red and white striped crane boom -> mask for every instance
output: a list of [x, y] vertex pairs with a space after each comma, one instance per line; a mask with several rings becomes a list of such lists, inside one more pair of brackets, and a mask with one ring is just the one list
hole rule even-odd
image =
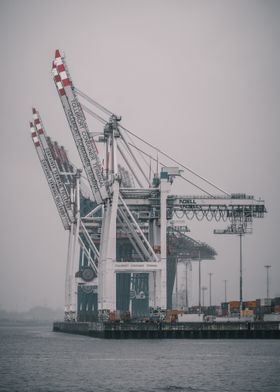
[[64, 228], [66, 230], [70, 230], [71, 224], [68, 214], [65, 208], [64, 202], [62, 198], [61, 194], [57, 186], [56, 181], [49, 165], [49, 164], [39, 140], [37, 133], [34, 126], [32, 122], [30, 122], [31, 135], [38, 157], [45, 175], [56, 206]]
[[69, 72], [66, 66], [65, 60], [60, 53], [58, 49], [56, 51], [52, 69], [54, 80], [60, 98], [75, 142], [95, 200], [97, 204], [104, 203], [109, 198], [108, 187], [105, 179], [103, 175], [103, 171], [97, 148], [94, 141], [90, 136], [88, 127], [83, 110], [73, 87]]
[[33, 107], [33, 116], [34, 124], [36, 128], [38, 137], [42, 148], [47, 159], [49, 166], [54, 178], [57, 187], [63, 201], [64, 206], [70, 221], [70, 222], [74, 222], [74, 216], [72, 208], [70, 195], [69, 195], [65, 185], [61, 179], [60, 170], [57, 162], [54, 158], [48, 143], [46, 139], [46, 134], [39, 112]]

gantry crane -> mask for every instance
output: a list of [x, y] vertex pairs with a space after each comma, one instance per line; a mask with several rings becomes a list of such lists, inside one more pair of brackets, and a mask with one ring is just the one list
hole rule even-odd
[[[101, 315], [117, 309], [116, 300], [116, 273], [136, 274], [149, 273], [149, 289], [152, 297], [151, 304], [162, 309], [167, 309], [167, 230], [171, 220], [177, 214], [184, 214], [187, 219], [228, 220], [261, 218], [266, 213], [264, 202], [243, 194], [229, 194], [216, 187], [222, 194], [215, 196], [207, 192], [207, 196], [179, 196], [171, 194], [172, 183], [177, 176], [183, 178], [181, 169], [186, 166], [177, 167], [162, 165], [161, 172], [156, 174], [152, 182], [132, 150], [137, 147], [128, 140], [128, 131], [121, 125], [119, 117], [93, 100], [74, 86], [64, 57], [57, 49], [52, 66], [53, 78], [92, 193], [96, 206], [85, 216], [80, 218], [78, 206], [72, 215], [67, 209], [68, 204], [60, 184], [56, 183], [57, 198], [62, 204], [58, 212], [64, 212], [68, 220], [63, 223], [67, 231], [72, 225], [76, 235], [74, 243], [79, 243], [84, 250], [89, 248], [93, 255], [91, 264], [98, 278], [98, 309]], [[91, 134], [86, 119], [85, 112], [98, 118], [96, 113], [80, 102], [79, 96], [104, 111], [109, 118], [105, 120], [100, 117], [104, 124], [102, 135], [98, 138], [98, 142], [104, 146], [104, 160], [102, 165], [101, 154], [97, 149], [95, 139]], [[122, 232], [129, 238], [135, 256], [131, 260], [117, 261], [116, 252], [117, 235]], [[99, 251], [95, 246], [92, 236], [86, 228], [86, 224], [101, 226]], [[123, 161], [133, 179], [129, 182], [123, 170], [120, 170], [119, 160]], [[49, 155], [42, 138], [40, 145], [46, 157]], [[54, 179], [56, 167], [48, 164]], [[79, 194], [79, 180], [76, 184], [76, 194]], [[200, 176], [207, 184], [214, 185]], [[40, 119], [37, 113], [37, 119], [40, 128]], [[76, 205], [79, 203], [76, 197]]]
[[[91, 268], [94, 272], [93, 276], [97, 277], [97, 261], [99, 253], [89, 234], [87, 226], [90, 223], [88, 217], [81, 218], [80, 209], [80, 177], [81, 170], [75, 168], [69, 161], [64, 148], [53, 142], [48, 138], [39, 113], [34, 107], [33, 109], [33, 122], [30, 123], [31, 136], [39, 159], [45, 175], [56, 206], [63, 225], [64, 229], [69, 231], [68, 251], [67, 256], [65, 287], [65, 315], [66, 319], [74, 319], [76, 316], [76, 300], [75, 275], [75, 260], [77, 257], [79, 243], [82, 254], [86, 257]], [[97, 285], [97, 278], [94, 283]]]

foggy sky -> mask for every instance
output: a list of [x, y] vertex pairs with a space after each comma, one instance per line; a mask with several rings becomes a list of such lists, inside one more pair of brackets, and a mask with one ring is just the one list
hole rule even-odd
[[[77, 153], [51, 75], [51, 63], [56, 47], [64, 50], [75, 86], [124, 118], [122, 124], [176, 158], [230, 193], [242, 192], [265, 199], [268, 212], [265, 218], [254, 220], [254, 233], [244, 239], [244, 300], [266, 297], [265, 263], [271, 265], [271, 296], [280, 295], [279, 230], [280, 215], [279, 198], [280, 87], [279, 74], [280, 3], [276, 1], [214, 1], [162, 0], [60, 1], [0, 0], [1, 88], [1, 121], [0, 162], [1, 184], [0, 225], [1, 230], [0, 269], [0, 306], [6, 309], [19, 310], [41, 304], [57, 307], [63, 307], [67, 240], [29, 135], [29, 123], [33, 106], [39, 109], [48, 134], [66, 147], [72, 160], [78, 163]], [[202, 284], [208, 287], [208, 272], [212, 271], [212, 303], [219, 303], [224, 299], [223, 280], [228, 279], [228, 299], [239, 299], [239, 238], [234, 236], [215, 236], [212, 229], [226, 226], [191, 222], [189, 236], [206, 242], [219, 252], [216, 260], [203, 263]], [[185, 182], [177, 182], [173, 192], [189, 195], [200, 193]], [[197, 297], [197, 265], [193, 267], [194, 302]]]

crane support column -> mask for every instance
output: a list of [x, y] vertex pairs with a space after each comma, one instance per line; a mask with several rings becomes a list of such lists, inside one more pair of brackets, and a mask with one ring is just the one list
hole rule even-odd
[[163, 310], [167, 308], [167, 270], [166, 272], [167, 266], [166, 261], [167, 257], [167, 253], [166, 249], [167, 245], [167, 238], [166, 234], [167, 230], [166, 207], [167, 196], [170, 190], [170, 184], [167, 179], [161, 179], [160, 188], [160, 201], [161, 221], [160, 232], [161, 254], [160, 260], [161, 266], [161, 272], [160, 270], [161, 278], [161, 283], [160, 292], [161, 290], [160, 306]]
[[166, 310], [167, 306], [167, 217], [167, 198], [170, 192], [173, 180], [175, 176], [180, 176], [182, 171], [177, 167], [163, 167], [160, 176], [160, 204], [161, 218], [160, 235], [161, 257], [160, 261], [161, 261], [161, 308]]
[[116, 310], [116, 280], [114, 264], [116, 261], [116, 223], [118, 203], [119, 193], [119, 182], [115, 180], [112, 187], [113, 193], [112, 201], [108, 199], [104, 209], [104, 213], [102, 225], [101, 242], [99, 266], [98, 304], [98, 308], [101, 313], [105, 311], [112, 311]]

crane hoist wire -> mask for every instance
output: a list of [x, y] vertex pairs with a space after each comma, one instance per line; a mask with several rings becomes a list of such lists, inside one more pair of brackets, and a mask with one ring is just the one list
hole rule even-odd
[[[108, 110], [101, 105], [97, 103], [97, 102], [86, 95], [79, 90], [75, 88], [75, 90], [78, 94], [89, 102], [105, 112], [106, 114], [110, 114], [113, 115], [113, 113]], [[109, 121], [106, 121], [105, 119], [83, 104], [81, 104], [81, 105], [85, 112], [89, 114], [97, 120], [104, 124], [105, 124]], [[149, 168], [149, 164], [143, 155], [143, 154], [140, 153], [139, 155], [147, 167]], [[128, 133], [127, 136], [131, 142], [132, 143], [128, 143], [133, 146], [137, 149], [130, 135]], [[137, 152], [140, 152], [139, 148]]]
[[[190, 168], [171, 157], [171, 156], [149, 142], [137, 135], [120, 124], [119, 123], [119, 127], [129, 134], [133, 136], [139, 140], [167, 158], [178, 165], [191, 173], [205, 182], [209, 185], [220, 191], [225, 194], [225, 195], [230, 196], [230, 194], [221, 188], [216, 185], [212, 182], [208, 180], [204, 177], [200, 175]], [[114, 115], [112, 114], [114, 113], [107, 109], [96, 101], [91, 98], [81, 91], [79, 89], [75, 88], [75, 90], [78, 94], [89, 102], [94, 105], [108, 115]], [[98, 116], [102, 122], [106, 121], [101, 117], [97, 115], [89, 109], [88, 108], [84, 110], [89, 111], [93, 113], [88, 113], [94, 115], [95, 117]], [[203, 191], [212, 196], [212, 195], [207, 192], [204, 189]], [[192, 184], [198, 188], [199, 188], [196, 184]]]
[[[106, 120], [93, 111], [83, 104], [81, 104], [81, 106], [84, 110], [86, 112], [99, 121], [105, 125], [107, 122]], [[132, 143], [127, 143], [134, 147], [140, 152], [140, 150], [135, 146], [133, 141], [130, 135], [129, 134], [125, 135], [128, 137], [131, 142]], [[149, 168], [149, 164], [144, 157], [143, 154], [139, 153], [139, 155], [142, 159], [148, 168]], [[123, 146], [126, 150], [128, 154], [130, 154], [128, 150], [126, 145], [124, 144]], [[123, 138], [123, 135], [120, 136]]]
[[[193, 186], [197, 188], [211, 197], [215, 197], [212, 194], [207, 191], [196, 184], [189, 180], [185, 177], [182, 175], [179, 177]], [[162, 167], [166, 167], [167, 165], [162, 162], [161, 162], [154, 158], [149, 154], [145, 152], [138, 147], [129, 143], [132, 147], [138, 150], [142, 153], [147, 156], [152, 160], [159, 163]]]
[[230, 194], [219, 187], [217, 186], [213, 183], [200, 175], [194, 171], [176, 160], [169, 155], [150, 143], [146, 141], [142, 138], [136, 135], [136, 134], [122, 126], [123, 125], [119, 125], [121, 128], [138, 139], [152, 148], [175, 163], [182, 167], [210, 185], [223, 193], [229, 196], [230, 196]]
[[80, 90], [76, 88], [75, 89], [75, 90], [77, 93], [79, 95], [90, 103], [94, 105], [99, 109], [105, 113], [110, 116], [113, 115], [113, 112], [110, 111], [87, 95]]
[[[129, 133], [127, 133], [127, 137], [129, 138], [130, 142], [128, 142], [129, 145], [135, 149], [140, 153], [139, 155], [143, 160], [148, 168], [150, 169], [150, 165], [144, 157], [144, 155], [148, 157], [152, 160], [158, 163], [163, 167], [169, 166], [157, 160], [159, 159], [154, 159], [151, 155], [143, 151], [143, 150], [136, 146], [131, 137]], [[85, 105], [81, 104], [82, 108], [89, 114], [104, 124], [108, 123], [107, 122], [106, 120], [87, 107]], [[213, 195], [204, 189], [188, 179], [182, 175], [180, 177], [185, 181], [203, 192], [211, 197], [215, 197]], [[119, 126], [123, 129], [127, 132], [127, 131], [123, 126]]]
[[86, 106], [83, 104], [81, 104], [81, 106], [85, 112], [86, 112], [96, 119], [97, 120], [101, 122], [102, 124], [106, 124], [107, 122], [107, 121], [97, 114], [90, 109]]
[[146, 154], [139, 148], [137, 148], [137, 147], [129, 134], [127, 134], [127, 136], [130, 141], [131, 142], [128, 142], [129, 145], [133, 147], [138, 151], [139, 155], [148, 168], [150, 167], [149, 163], [147, 161], [144, 156], [144, 155], [148, 155]]

